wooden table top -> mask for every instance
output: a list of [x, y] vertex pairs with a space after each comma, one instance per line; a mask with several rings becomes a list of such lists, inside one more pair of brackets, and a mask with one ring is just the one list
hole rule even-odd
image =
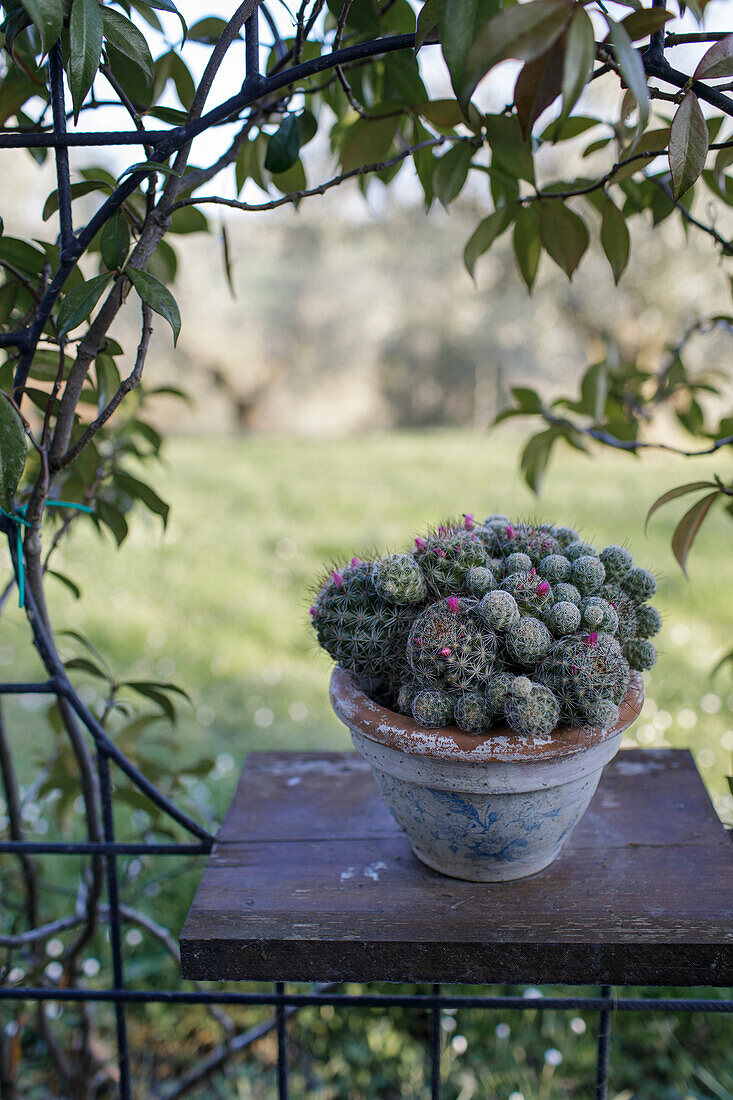
[[415, 860], [405, 835], [382, 803], [367, 764], [353, 753], [257, 753], [250, 755], [180, 937], [183, 977], [206, 980], [355, 981], [665, 985], [733, 985], [733, 848], [715, 813], [689, 753], [682, 750], [624, 750], [606, 768], [590, 807], [555, 863], [531, 878], [498, 884], [478, 884], [442, 877]]

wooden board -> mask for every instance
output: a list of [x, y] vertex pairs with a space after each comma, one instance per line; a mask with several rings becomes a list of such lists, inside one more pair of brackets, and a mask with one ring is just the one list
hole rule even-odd
[[405, 836], [380, 799], [367, 764], [352, 753], [266, 753], [248, 756], [233, 800], [180, 937], [183, 977], [204, 980], [362, 981], [493, 983], [603, 983], [637, 985], [733, 985], [733, 852], [687, 750], [624, 750], [605, 770], [589, 810], [572, 835], [559, 860], [535, 877], [501, 884], [476, 884], [450, 879], [429, 870], [415, 859]]

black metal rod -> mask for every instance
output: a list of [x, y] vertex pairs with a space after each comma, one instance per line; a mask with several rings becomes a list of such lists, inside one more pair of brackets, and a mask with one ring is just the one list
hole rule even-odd
[[0, 841], [0, 854], [20, 854], [103, 855], [115, 855], [119, 856], [142, 855], [189, 856], [207, 855], [210, 851], [210, 844], [164, 844], [140, 842], [136, 843], [120, 842], [109, 843], [103, 842], [64, 842]]
[[[123, 965], [119, 889], [116, 859], [112, 853], [105, 857], [109, 914], [109, 929], [114, 982], [115, 988], [120, 990], [124, 988], [124, 969]], [[131, 1100], [131, 1083], [125, 1002], [115, 998], [115, 1011], [119, 1069], [120, 1073], [119, 1088], [120, 1100]], [[114, 844], [114, 817], [109, 762], [104, 751], [99, 749], [97, 756], [97, 766], [99, 778], [103, 828], [106, 843]]]
[[[277, 1064], [278, 1100], [288, 1100], [288, 1049], [286, 1001], [281, 999], [276, 1006], [276, 1022], [278, 1051]], [[277, 995], [282, 998], [286, 997], [285, 984], [278, 981], [275, 988]]]
[[70, 146], [155, 145], [165, 147], [168, 155], [207, 129], [238, 113], [263, 96], [282, 89], [298, 81], [342, 65], [399, 50], [415, 48], [415, 34], [402, 34], [365, 42], [327, 53], [277, 74], [263, 78], [257, 90], [246, 87], [239, 93], [190, 124], [165, 130], [140, 132], [136, 131], [106, 132], [74, 132], [61, 135], [52, 132], [0, 134], [0, 148], [54, 147], [62, 144]]
[[248, 91], [257, 87], [261, 80], [259, 61], [259, 9], [256, 10], [245, 23], [245, 80]]
[[[223, 991], [201, 991], [191, 992], [158, 990], [102, 989], [61, 989], [42, 987], [0, 987], [0, 1000], [17, 1001], [121, 1002], [130, 1003], [189, 1004], [318, 1006], [323, 1005], [369, 1008], [402, 1007], [423, 1011], [436, 1005], [441, 1008], [534, 1011], [544, 1009], [583, 1011], [600, 1011], [608, 1005], [606, 998], [546, 997], [530, 1000], [521, 996], [455, 996], [443, 995], [437, 999], [427, 994], [394, 994], [264, 993], [234, 993]], [[652, 998], [619, 998], [613, 1002], [614, 1011], [661, 1013], [695, 1012], [719, 1014], [733, 1014], [733, 1000], [723, 1000]]]
[[[441, 1003], [435, 1003], [430, 1011], [430, 1074], [431, 1100], [441, 1100], [442, 1091], [441, 1070]], [[441, 985], [435, 984], [432, 988], [432, 996], [439, 999], [441, 992]]]
[[613, 1005], [611, 985], [601, 986], [601, 996], [605, 999], [606, 1004], [599, 1014], [597, 1036], [597, 1055], [594, 1100], [607, 1100], [610, 1063], [611, 1014]]
[[[69, 153], [68, 146], [58, 145], [55, 152], [60, 230], [60, 254], [62, 259], [74, 243], [73, 223], [72, 218]], [[54, 132], [60, 134], [66, 134], [66, 115], [63, 80], [63, 65], [61, 45], [58, 41], [51, 49], [49, 55], [49, 79]]]

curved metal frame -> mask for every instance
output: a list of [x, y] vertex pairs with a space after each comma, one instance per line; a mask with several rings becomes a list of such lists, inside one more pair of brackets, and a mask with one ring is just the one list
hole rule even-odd
[[[109, 1002], [116, 1008], [120, 1100], [131, 1100], [132, 1088], [125, 1010], [127, 1004], [271, 1005], [275, 1010], [275, 1019], [244, 1034], [236, 1047], [239, 1051], [273, 1028], [278, 1040], [278, 1097], [284, 1100], [288, 1097], [287, 1015], [306, 1005], [366, 1007], [407, 1007], [430, 1014], [430, 1087], [432, 1100], [441, 1096], [440, 1053], [440, 1012], [446, 1008], [526, 1010], [528, 999], [518, 996], [446, 995], [437, 984], [429, 994], [345, 994], [332, 991], [332, 985], [317, 986], [311, 993], [289, 993], [281, 982], [270, 993], [134, 990], [125, 988], [117, 857], [135, 854], [179, 856], [207, 855], [216, 838], [161, 794], [114, 744], [74, 688], [54, 650], [30, 592], [26, 595], [27, 613], [35, 645], [50, 677], [39, 683], [0, 682], [0, 695], [25, 694], [52, 695], [67, 702], [95, 742], [104, 841], [70, 842], [32, 842], [20, 840], [0, 841], [0, 854], [100, 855], [105, 859], [113, 983], [108, 989], [0, 987], [0, 1001]], [[159, 131], [67, 133], [60, 45], [50, 51], [49, 68], [53, 129], [47, 132], [0, 134], [0, 148], [54, 148], [60, 216], [60, 262], [29, 327], [0, 335], [0, 347], [17, 347], [20, 352], [12, 393], [20, 403], [39, 339], [66, 280], [95, 235], [151, 170], [132, 172], [79, 232], [73, 230], [68, 148], [82, 146], [142, 145], [151, 151], [148, 160], [162, 162], [205, 130], [231, 119], [263, 97], [305, 78], [346, 63], [415, 47], [415, 34], [404, 34], [363, 42], [334, 51], [267, 77], [259, 72], [258, 6], [245, 24], [246, 74], [241, 91], [190, 124]], [[733, 1001], [694, 999], [616, 998], [610, 986], [602, 986], [598, 997], [544, 997], [542, 1007], [599, 1013], [597, 1064], [594, 1091], [595, 1100], [605, 1100], [608, 1091], [610, 1026], [613, 1011], [733, 1013]], [[110, 764], [114, 764], [148, 797], [195, 840], [185, 844], [120, 843], [116, 841]], [[0, 530], [7, 535], [14, 567], [18, 574], [16, 520], [2, 516]], [[272, 29], [269, 13], [262, 11]]]

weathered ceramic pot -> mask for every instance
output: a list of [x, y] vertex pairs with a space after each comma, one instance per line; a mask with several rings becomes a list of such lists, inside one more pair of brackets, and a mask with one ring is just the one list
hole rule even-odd
[[535, 874], [553, 862], [589, 804], [605, 764], [617, 754], [624, 730], [637, 718], [643, 702], [643, 678], [634, 672], [615, 727], [607, 731], [584, 727], [559, 729], [542, 738], [527, 738], [506, 727], [481, 736], [467, 735], [453, 726], [431, 731], [418, 726], [413, 720], [379, 706], [360, 690], [349, 673], [337, 667], [331, 679], [331, 701], [337, 715], [350, 729], [355, 748], [371, 765], [378, 787], [397, 822], [405, 829], [416, 857], [435, 870], [453, 877], [478, 882], [506, 881]]

